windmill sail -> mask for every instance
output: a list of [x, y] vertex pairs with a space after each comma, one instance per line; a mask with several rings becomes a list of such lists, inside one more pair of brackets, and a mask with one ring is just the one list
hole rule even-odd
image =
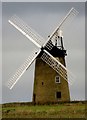
[[[17, 71], [13, 77], [10, 77], [12, 78], [8, 81], [7, 85], [11, 90], [15, 84], [16, 84], [19, 79], [29, 67], [35, 59], [39, 54], [41, 50], [42, 46], [44, 48], [48, 48], [50, 51], [53, 47], [53, 45], [51, 40], [55, 35], [58, 31], [58, 30], [62, 28], [69, 18], [72, 16], [72, 17], [77, 15], [78, 12], [77, 12], [73, 7], [62, 21], [59, 26], [58, 26], [50, 36], [46, 42], [45, 41], [43, 38], [44, 37], [42, 37], [38, 34], [25, 23], [20, 18], [15, 15], [9, 20], [9, 23], [12, 25], [18, 30], [31, 41], [38, 47], [40, 48], [38, 52], [36, 53], [38, 54], [35, 54], [37, 50], [34, 50], [31, 55], [31, 56], [28, 57], [24, 63]], [[73, 76], [69, 70], [68, 71], [64, 65], [63, 65], [55, 58], [48, 52], [45, 50], [43, 50], [43, 55], [42, 53], [41, 59], [45, 62], [50, 66], [59, 74], [68, 82], [69, 82], [67, 78], [67, 74], [69, 75], [70, 73], [70, 83], [72, 83], [71, 79], [72, 80], [73, 80]]]
[[30, 66], [33, 62], [40, 52], [40, 49], [37, 53], [38, 54], [34, 54], [36, 53], [36, 48], [32, 53], [31, 56], [28, 57], [24, 63], [16, 72], [10, 79], [7, 83], [7, 85], [11, 90], [13, 88], [16, 83], [17, 83], [20, 78], [24, 73]]
[[68, 20], [69, 22], [70, 17], [72, 19], [73, 18], [78, 14], [78, 10], [77, 12], [74, 8], [72, 8], [65, 17], [59, 25], [50, 36], [46, 42], [45, 41], [43, 37], [42, 37], [37, 33], [22, 20], [17, 16], [16, 15], [12, 16], [10, 20], [9, 19], [9, 23], [15, 27], [17, 29], [31, 41], [37, 46], [40, 48], [43, 46], [44, 48], [45, 46], [50, 50], [51, 50], [53, 46], [52, 45], [50, 42], [53, 37], [58, 31], [60, 29], [65, 26], [63, 25], [67, 23]]
[[54, 46], [51, 40], [49, 40], [45, 47], [46, 48], [49, 50], [51, 50]]
[[[51, 67], [60, 75], [65, 79], [63, 80], [65, 80], [70, 84], [72, 84], [74, 77], [71, 72], [67, 69], [66, 68], [63, 64], [62, 64], [48, 52], [45, 50], [44, 50], [42, 55], [41, 58], [44, 62], [45, 62]], [[70, 77], [70, 80], [68, 80], [67, 73]]]
[[44, 37], [42, 37], [37, 33], [30, 27], [25, 23], [24, 22], [24, 21], [19, 18], [19, 17], [15, 15], [13, 16], [12, 16], [10, 20], [8, 22], [12, 25], [24, 35], [37, 46], [40, 48], [41, 48], [45, 41], [43, 38]]
[[53, 37], [58, 31], [59, 30], [63, 28], [65, 28], [65, 26], [64, 25], [68, 22], [66, 21], [70, 21], [70, 19], [73, 19], [78, 13], [78, 11], [73, 8], [71, 8], [71, 9], [68, 13], [64, 18], [57, 28], [55, 29], [48, 39], [43, 46], [47, 46], [46, 45]]

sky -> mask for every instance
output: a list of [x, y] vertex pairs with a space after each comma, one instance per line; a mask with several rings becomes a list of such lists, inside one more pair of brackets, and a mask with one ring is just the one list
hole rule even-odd
[[[0, 98], [2, 98], [2, 19], [0, 19], [0, 74], [1, 72], [0, 79]], [[2, 5], [0, 1], [0, 16], [3, 16], [1, 15], [2, 13]], [[2, 101], [2, 99], [0, 99], [0, 104]]]
[[3, 2], [2, 5], [2, 54], [3, 52], [2, 59], [2, 101], [3, 103], [10, 102], [17, 102], [32, 101], [34, 77], [35, 64], [33, 63], [30, 67], [25, 73], [11, 91], [7, 86], [6, 88], [6, 83], [9, 79], [15, 72], [16, 70], [25, 60], [31, 54], [32, 50], [34, 50], [36, 46], [18, 31], [12, 26], [8, 23], [8, 19], [9, 19], [15, 14], [18, 16], [30, 26], [43, 37], [47, 40], [47, 36], [51, 34], [72, 7], [74, 7], [79, 13], [77, 17], [72, 21], [68, 21], [66, 26], [65, 27], [63, 32], [64, 36], [64, 44], [65, 48], [67, 51], [67, 55], [66, 60], [67, 68], [74, 74], [76, 78], [73, 84], [74, 85], [69, 86], [70, 90], [71, 100], [84, 100], [85, 98], [85, 4], [83, 3], [78, 3], [80, 2], [75, 3], [65, 2], [67, 3], [62, 2], [52, 3], [34, 3], [30, 3], [22, 2], [17, 3], [15, 2]]
[[3, 2], [86, 2], [86, 0], [24, 0], [26, 1], [22, 0], [0, 0]]

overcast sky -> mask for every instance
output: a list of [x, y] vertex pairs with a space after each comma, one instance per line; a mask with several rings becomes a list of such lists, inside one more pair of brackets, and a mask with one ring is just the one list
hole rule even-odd
[[36, 46], [32, 43], [24, 36], [12, 26], [8, 23], [8, 19], [15, 14], [21, 18], [30, 26], [42, 36], [47, 40], [47, 36], [51, 34], [61, 21], [62, 19], [73, 6], [79, 13], [77, 17], [72, 21], [68, 21], [66, 27], [64, 27], [64, 45], [67, 52], [66, 62], [68, 69], [70, 69], [76, 77], [75, 81], [71, 87], [70, 85], [71, 100], [81, 100], [85, 99], [85, 5], [86, 4], [77, 2], [78, 3], [71, 3], [65, 2], [67, 3], [62, 2], [58, 3], [15, 3], [6, 2], [8, 3], [3, 3], [2, 8], [2, 21], [3, 19], [2, 28], [3, 56], [3, 78], [2, 85], [3, 89], [2, 94], [3, 92], [3, 97], [2, 102], [9, 102], [18, 101], [16, 102], [23, 101], [31, 101], [32, 99], [33, 88], [34, 76], [34, 64], [28, 69], [19, 81], [14, 87], [11, 91], [5, 85], [8, 79], [14, 74], [16, 70], [25, 60], [31, 53], [32, 51]]
[[3, 2], [27, 2], [25, 1], [30, 2], [86, 2], [86, 0], [24, 0], [26, 1], [22, 0], [0, 0]]
[[[1, 72], [0, 79], [0, 98], [2, 98], [2, 19], [0, 19], [0, 74]], [[2, 16], [1, 13], [2, 15], [2, 5], [0, 1], [0, 16]], [[0, 104], [2, 100], [3, 99], [0, 99]], [[1, 18], [2, 18], [3, 17], [1, 17]]]

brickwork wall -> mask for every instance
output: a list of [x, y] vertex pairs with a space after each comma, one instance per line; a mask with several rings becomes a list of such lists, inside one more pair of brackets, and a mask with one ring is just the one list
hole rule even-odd
[[[59, 75], [48, 65], [39, 58], [36, 60], [35, 69], [35, 74], [34, 85], [34, 89], [33, 93], [35, 94], [35, 98], [34, 97], [33, 100], [35, 99], [35, 101], [36, 103], [40, 102], [41, 103], [50, 102], [65, 101], [69, 101], [70, 99], [69, 87], [67, 82], [60, 76], [61, 83], [55, 83], [55, 76]], [[61, 92], [61, 99], [56, 98], [56, 92]], [[65, 64], [65, 63], [63, 58], [59, 58], [61, 63], [64, 64]]]

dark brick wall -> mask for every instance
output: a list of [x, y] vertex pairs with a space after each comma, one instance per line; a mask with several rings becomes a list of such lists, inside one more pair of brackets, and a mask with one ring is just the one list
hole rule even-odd
[[[68, 83], [60, 76], [61, 83], [55, 83], [55, 76], [59, 75], [48, 65], [39, 58], [37, 58], [35, 66], [35, 74], [34, 85], [34, 89], [33, 94], [35, 94], [35, 98], [32, 99], [35, 100], [36, 103], [40, 102], [41, 103], [51, 102], [62, 101], [70, 101], [70, 97]], [[56, 92], [57, 92], [60, 91], [61, 93], [61, 99], [57, 99], [56, 96]], [[64, 57], [61, 57], [59, 58], [61, 63], [65, 65], [65, 61]]]

